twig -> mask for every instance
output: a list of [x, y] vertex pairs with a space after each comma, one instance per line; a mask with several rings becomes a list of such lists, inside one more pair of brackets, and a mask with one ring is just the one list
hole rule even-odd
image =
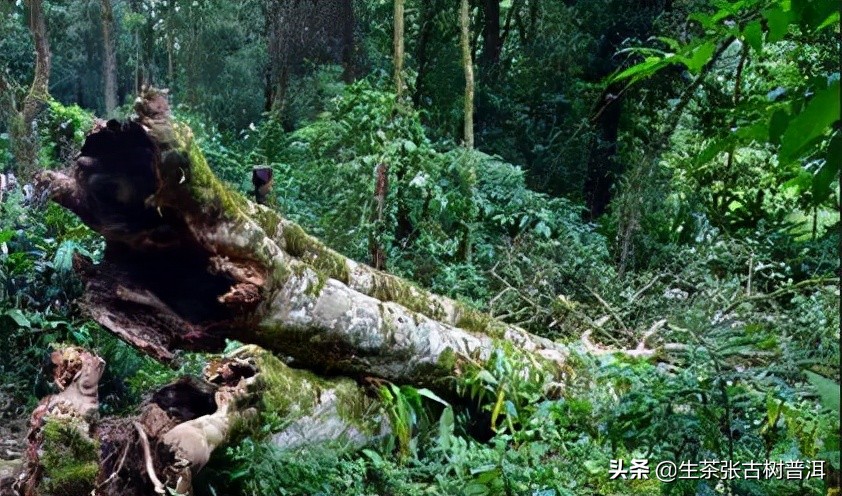
[[509, 288], [515, 291], [519, 298], [523, 300], [534, 308], [539, 309], [542, 308], [529, 298], [527, 296], [523, 295], [521, 291], [514, 287], [507, 281], [502, 277], [495, 272], [496, 265], [490, 270], [490, 274], [501, 282]]
[[678, 343], [668, 343], [653, 349], [645, 347], [645, 340], [666, 324], [666, 319], [655, 323], [645, 335], [642, 341], [633, 349], [612, 349], [599, 347], [590, 340], [591, 330], [588, 330], [583, 333], [580, 339], [587, 351], [592, 355], [621, 354], [631, 358], [651, 358], [656, 356], [663, 351], [685, 351], [689, 348], [686, 345]]
[[602, 305], [609, 313], [620, 326], [625, 333], [629, 333], [629, 330], [620, 317], [612, 307], [597, 293], [588, 286], [584, 286], [586, 290], [592, 294]]
[[753, 252], [750, 256], [749, 265], [748, 277], [747, 281], [746, 294], [747, 297], [750, 297], [752, 292], [752, 280], [754, 268], [753, 259]]
[[127, 442], [117, 466], [115, 470], [102, 482], [97, 486], [98, 489], [108, 484], [111, 480], [115, 478], [122, 468], [127, 455], [129, 449], [130, 443]]
[[648, 290], [658, 281], [666, 275], [662, 273], [657, 275], [648, 283], [639, 290], [629, 299], [629, 303], [635, 302], [642, 294]]
[[828, 283], [832, 283], [839, 284], [839, 279], [830, 277], [826, 278], [820, 277], [813, 279], [807, 279], [791, 285], [783, 287], [769, 293], [748, 296], [744, 298], [736, 299], [721, 312], [723, 316], [729, 313], [735, 308], [743, 303], [760, 301], [770, 299], [808, 287], [822, 285]]
[[667, 319], [662, 319], [655, 322], [643, 335], [636, 349], [644, 349], [647, 343], [648, 339], [662, 328], [667, 323]]

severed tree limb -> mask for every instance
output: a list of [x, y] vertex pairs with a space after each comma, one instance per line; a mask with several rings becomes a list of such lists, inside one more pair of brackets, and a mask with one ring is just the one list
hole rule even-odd
[[164, 93], [148, 89], [136, 103], [137, 121], [123, 124], [113, 121], [89, 136], [73, 169], [67, 173], [48, 171], [39, 176], [41, 184], [49, 188], [53, 199], [78, 214], [85, 223], [106, 237], [105, 260], [97, 266], [78, 258], [75, 265], [87, 285], [83, 304], [97, 321], [136, 347], [161, 360], [172, 360], [177, 349], [218, 350], [227, 338], [261, 345], [298, 367], [356, 377], [373, 376], [396, 382], [427, 386], [444, 394], [456, 392], [455, 381], [476, 362], [482, 366], [504, 342], [540, 363], [554, 379], [563, 374], [567, 348], [497, 320], [454, 301], [424, 291], [407, 282], [339, 255], [275, 212], [225, 188], [212, 174], [188, 127], [173, 122]]

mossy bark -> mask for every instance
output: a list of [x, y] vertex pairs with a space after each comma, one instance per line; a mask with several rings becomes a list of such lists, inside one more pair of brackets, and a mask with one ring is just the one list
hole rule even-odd
[[[137, 100], [138, 121], [153, 144], [148, 166], [154, 171], [155, 189], [138, 195], [135, 204], [123, 205], [97, 191], [91, 178], [106, 174], [118, 183], [125, 163], [134, 160], [138, 150], [121, 148], [122, 134], [135, 132], [129, 124], [110, 126], [114, 143], [97, 145], [108, 149], [101, 153], [92, 146], [83, 149], [72, 175], [47, 171], [40, 179], [51, 188], [53, 199], [72, 210], [107, 239], [106, 259], [96, 266], [79, 259], [76, 264], [86, 282], [85, 304], [95, 319], [127, 341], [159, 359], [170, 360], [176, 349], [214, 350], [222, 346], [225, 338], [261, 345], [297, 367], [355, 377], [374, 376], [398, 383], [424, 385], [445, 394], [454, 392], [465, 370], [483, 366], [495, 350], [513, 347], [528, 358], [523, 363], [544, 368], [551, 375], [560, 376], [568, 352], [563, 346], [492, 318], [455, 301], [429, 293], [404, 280], [353, 261], [337, 253], [276, 212], [224, 187], [212, 172], [187, 126], [172, 122], [165, 94], [150, 89]], [[108, 217], [98, 210], [102, 205], [117, 205]], [[179, 284], [189, 294], [178, 296]], [[98, 138], [103, 144], [110, 135]]]

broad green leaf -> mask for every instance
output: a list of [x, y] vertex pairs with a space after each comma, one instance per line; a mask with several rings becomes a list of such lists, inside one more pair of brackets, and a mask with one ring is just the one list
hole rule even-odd
[[10, 230], [11, 229], [8, 229], [0, 231], [0, 243], [8, 242], [12, 239], [14, 235], [14, 231]]
[[72, 268], [73, 255], [78, 246], [76, 242], [69, 240], [65, 240], [60, 245], [56, 251], [53, 261], [55, 270], [60, 273], [68, 273]]
[[819, 395], [823, 407], [838, 412], [840, 411], [840, 385], [833, 381], [810, 371], [805, 371], [808, 380], [816, 389]]
[[817, 31], [834, 22], [833, 19], [839, 19], [839, 4], [838, 0], [791, 0], [792, 11], [798, 23], [808, 31]]
[[832, 137], [827, 150], [825, 162], [822, 166], [816, 173], [813, 178], [812, 184], [813, 202], [817, 205], [827, 199], [830, 194], [832, 185], [839, 173], [840, 161], [842, 158], [842, 133], [838, 132]]
[[736, 135], [732, 133], [725, 137], [713, 140], [706, 145], [697, 155], [693, 163], [695, 168], [697, 168], [709, 163], [717, 157], [721, 153], [728, 149], [736, 143]]
[[781, 137], [786, 130], [790, 120], [790, 115], [783, 109], [778, 109], [772, 114], [769, 125], [769, 142], [773, 144], [780, 144]]
[[766, 18], [769, 30], [767, 40], [770, 44], [781, 40], [788, 32], [788, 27], [791, 20], [791, 12], [785, 11], [780, 7], [777, 7], [763, 12], [763, 16]]
[[373, 462], [375, 466], [379, 466], [383, 464], [383, 458], [376, 452], [370, 449], [363, 449], [361, 452]]
[[659, 57], [647, 57], [644, 61], [628, 68], [616, 75], [610, 78], [609, 82], [616, 82], [631, 78], [634, 81], [644, 77], [650, 76], [662, 68], [666, 66], [673, 61]]
[[807, 171], [802, 169], [797, 176], [787, 181], [783, 185], [784, 189], [790, 189], [795, 190], [796, 194], [800, 194], [810, 188], [812, 184], [812, 175]]
[[486, 370], [482, 370], [477, 373], [477, 378], [481, 379], [486, 383], [496, 385], [498, 381], [494, 377], [491, 373]]
[[703, 28], [707, 29], [713, 27], [714, 23], [712, 16], [699, 12], [695, 12], [688, 15], [688, 20], [695, 21], [699, 22]]
[[449, 403], [428, 389], [424, 388], [417, 390], [417, 394], [424, 397], [437, 402], [445, 406], [449, 406]]
[[708, 41], [697, 47], [693, 51], [690, 57], [684, 57], [682, 61], [684, 62], [690, 72], [696, 74], [710, 61], [715, 49], [715, 45], [713, 41]]
[[5, 312], [5, 314], [14, 320], [17, 325], [21, 327], [27, 328], [31, 328], [31, 323], [24, 315], [19, 309], [10, 309]]
[[832, 83], [829, 87], [816, 93], [801, 113], [793, 117], [782, 138], [779, 159], [785, 162], [797, 158], [804, 152], [806, 147], [823, 134], [840, 118], [839, 80]]
[[672, 51], [677, 51], [680, 49], [681, 45], [679, 41], [673, 38], [660, 36], [656, 36], [651, 38], [655, 40], [660, 41], [669, 47]]
[[[839, 25], [840, 21], [840, 11], [834, 11], [822, 22], [815, 28], [815, 31], [819, 31], [831, 26], [835, 26]], [[838, 451], [837, 456], [838, 458]]]
[[747, 24], [743, 31], [744, 40], [758, 53], [762, 52], [763, 40], [762, 28], [758, 19]]
[[496, 402], [491, 413], [491, 429], [496, 432], [497, 419], [502, 410], [504, 403], [505, 397], [505, 393], [503, 389], [499, 389]]
[[454, 416], [453, 409], [449, 406], [444, 409], [439, 420], [439, 444], [442, 449], [447, 450], [450, 448], [454, 429]]

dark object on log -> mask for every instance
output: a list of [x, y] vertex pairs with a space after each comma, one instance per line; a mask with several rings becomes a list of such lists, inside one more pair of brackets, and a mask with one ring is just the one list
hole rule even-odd
[[264, 205], [271, 190], [273, 185], [273, 170], [268, 167], [255, 167], [252, 172], [252, 183], [254, 187], [254, 191], [255, 199], [258, 204]]

